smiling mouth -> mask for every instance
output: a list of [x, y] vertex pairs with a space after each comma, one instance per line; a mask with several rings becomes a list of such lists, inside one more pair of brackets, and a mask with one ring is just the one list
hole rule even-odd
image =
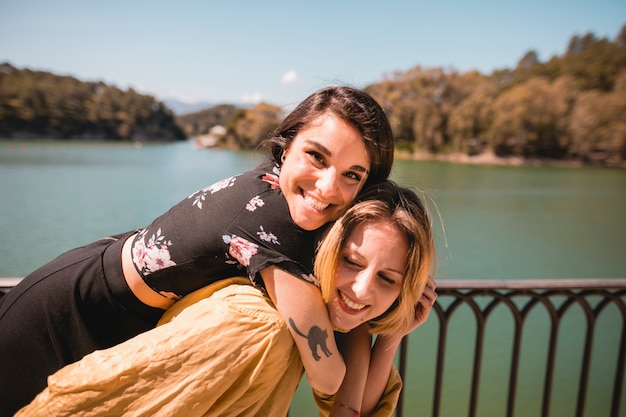
[[315, 199], [309, 195], [303, 195], [303, 197], [305, 204], [314, 209], [318, 211], [323, 211], [329, 208], [331, 204], [325, 204]]
[[346, 306], [353, 310], [358, 311], [364, 310], [367, 306], [368, 305], [357, 303], [348, 298], [344, 293], [339, 290], [337, 290], [338, 294], [340, 298]]

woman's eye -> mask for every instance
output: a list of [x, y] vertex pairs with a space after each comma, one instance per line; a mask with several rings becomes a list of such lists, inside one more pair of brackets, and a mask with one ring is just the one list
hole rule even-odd
[[344, 261], [348, 266], [356, 268], [361, 266], [356, 262], [347, 257], [344, 257]]
[[357, 182], [360, 182], [362, 179], [362, 175], [359, 174], [354, 172], [349, 172], [345, 174], [346, 177]]
[[316, 162], [323, 165], [325, 162], [324, 157], [319, 153], [314, 151], [310, 151], [306, 153]]
[[380, 274], [381, 279], [387, 284], [394, 286], [398, 283], [393, 279], [383, 274]]

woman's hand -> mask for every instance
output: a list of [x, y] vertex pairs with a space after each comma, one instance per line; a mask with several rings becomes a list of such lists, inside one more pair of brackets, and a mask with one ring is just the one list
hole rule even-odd
[[408, 331], [405, 335], [408, 334], [426, 322], [431, 311], [438, 297], [436, 290], [436, 284], [432, 277], [429, 277], [426, 287], [418, 303], [415, 308], [415, 319]]
[[390, 335], [380, 335], [379, 337], [391, 346], [395, 345], [399, 345], [403, 337], [407, 335], [426, 322], [433, 307], [438, 297], [436, 290], [436, 284], [433, 278], [429, 276], [429, 278], [424, 291], [420, 299], [416, 305], [414, 319], [407, 327], [400, 329], [395, 333]]

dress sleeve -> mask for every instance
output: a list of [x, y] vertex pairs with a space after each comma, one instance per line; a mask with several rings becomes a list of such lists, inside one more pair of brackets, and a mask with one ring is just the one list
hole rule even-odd
[[[253, 201], [262, 201], [262, 206], [245, 205], [247, 207], [225, 231], [222, 238], [228, 246], [228, 253], [247, 269], [249, 277], [254, 281], [259, 281], [259, 272], [270, 266], [277, 266], [295, 276], [310, 282], [316, 283], [312, 274], [314, 253], [318, 234], [314, 232], [306, 231], [298, 227], [291, 219], [285, 198], [279, 190], [270, 190], [254, 197]], [[253, 211], [249, 211], [249, 207], [253, 207]]]

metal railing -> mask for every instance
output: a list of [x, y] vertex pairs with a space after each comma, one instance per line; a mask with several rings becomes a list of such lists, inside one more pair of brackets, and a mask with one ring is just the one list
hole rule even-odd
[[[584, 326], [583, 348], [579, 364], [569, 364], [580, 369], [577, 383], [577, 395], [571, 399], [575, 406], [572, 416], [585, 416], [585, 405], [589, 388], [589, 379], [594, 338], [599, 317], [611, 308], [612, 320], [609, 330], [611, 340], [618, 340], [615, 357], [610, 360], [614, 367], [614, 377], [606, 385], [611, 388], [609, 417], [619, 417], [624, 383], [624, 372], [626, 349], [626, 279], [559, 279], [555, 280], [475, 280], [439, 280], [437, 289], [439, 298], [429, 321], [438, 321], [438, 335], [432, 402], [432, 417], [442, 416], [442, 404], [449, 399], [443, 397], [445, 361], [448, 347], [449, 325], [453, 317], [461, 315], [467, 321], [468, 316], [473, 317], [475, 327], [473, 345], [473, 356], [468, 405], [463, 407], [463, 415], [477, 417], [485, 348], [485, 337], [488, 321], [496, 310], [500, 316], [503, 308], [512, 315], [513, 338], [510, 351], [506, 405], [500, 416], [515, 416], [518, 382], [520, 374], [522, 337], [529, 316], [542, 308], [548, 316], [547, 345], [545, 367], [537, 378], [537, 386], [543, 386], [540, 402], [540, 415], [544, 417], [551, 415], [551, 404], [557, 360], [557, 346], [561, 335], [564, 319], [575, 307], [583, 312], [585, 320], [575, 322], [577, 326]], [[403, 408], [407, 395], [413, 396], [412, 385], [405, 384], [396, 412], [397, 417], [408, 415], [426, 415], [422, 410], [418, 413]], [[408, 339], [404, 339], [399, 356], [399, 369], [404, 381], [407, 374]], [[591, 417], [600, 417], [587, 413]]]
[[[610, 385], [610, 404], [606, 416], [620, 417], [624, 387], [626, 351], [626, 279], [559, 279], [552, 280], [439, 280], [437, 289], [439, 297], [427, 325], [438, 321], [438, 335], [436, 346], [431, 415], [435, 417], [449, 417], [442, 412], [442, 406], [447, 399], [444, 394], [446, 364], [450, 325], [453, 318], [473, 319], [473, 355], [467, 405], [460, 408], [464, 411], [456, 416], [479, 417], [478, 406], [486, 347], [486, 333], [490, 320], [502, 315], [502, 309], [510, 313], [512, 320], [512, 338], [509, 354], [505, 408], [499, 416], [513, 417], [516, 413], [520, 369], [524, 366], [521, 353], [524, 331], [530, 317], [540, 308], [547, 315], [546, 346], [544, 364], [536, 383], [542, 386], [539, 412], [533, 415], [547, 417], [551, 415], [551, 405], [557, 361], [557, 348], [566, 314], [577, 308], [582, 311], [584, 319], [575, 323], [584, 327], [583, 348], [577, 366], [579, 371], [577, 386], [572, 416], [601, 417], [596, 415], [585, 414], [585, 406], [588, 396], [592, 353], [598, 320], [610, 308], [614, 320], [608, 328], [612, 340], [617, 341], [614, 358], [610, 358], [614, 372]], [[396, 411], [396, 416], [425, 415], [424, 411], [405, 410], [407, 395], [414, 395], [414, 386], [407, 382], [407, 362], [410, 357], [409, 338], [404, 338], [399, 355], [398, 368], [405, 384]], [[0, 296], [19, 282], [19, 278], [0, 278]]]

